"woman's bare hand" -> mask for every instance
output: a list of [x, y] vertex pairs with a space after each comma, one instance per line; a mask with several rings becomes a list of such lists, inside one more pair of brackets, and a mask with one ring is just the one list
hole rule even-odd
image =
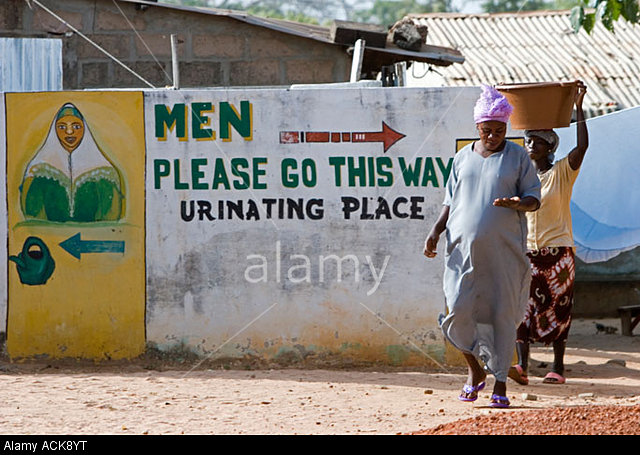
[[498, 198], [493, 201], [493, 205], [495, 206], [516, 209], [518, 209], [520, 204], [520, 199], [517, 195], [513, 197], [509, 198]]
[[435, 257], [437, 254], [437, 244], [440, 237], [436, 235], [432, 233], [426, 238], [423, 253], [426, 257], [431, 258]]
[[587, 91], [587, 87], [586, 86], [582, 81], [578, 80], [577, 82], [577, 86], [578, 90], [577, 89], [575, 100], [575, 104], [577, 108], [581, 108], [583, 103], [584, 97]]

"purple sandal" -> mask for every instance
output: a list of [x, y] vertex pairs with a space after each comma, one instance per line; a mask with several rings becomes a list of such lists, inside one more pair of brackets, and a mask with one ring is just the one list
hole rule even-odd
[[510, 402], [508, 398], [505, 396], [501, 396], [496, 394], [492, 394], [491, 399], [490, 406], [494, 408], [507, 408], [510, 406]]
[[468, 402], [472, 402], [477, 400], [478, 396], [478, 392], [484, 389], [485, 385], [486, 385], [484, 381], [475, 386], [467, 384], [464, 385], [461, 393], [458, 398], [461, 401]]

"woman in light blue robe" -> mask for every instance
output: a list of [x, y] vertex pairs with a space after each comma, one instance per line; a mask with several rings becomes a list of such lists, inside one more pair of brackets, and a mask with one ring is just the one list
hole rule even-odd
[[[505, 139], [508, 118], [512, 110], [504, 98], [492, 88], [485, 86], [474, 115], [480, 140], [466, 146], [456, 154], [447, 187], [442, 212], [426, 239], [424, 253], [428, 257], [434, 257], [440, 235], [445, 231], [446, 241], [445, 266], [443, 285], [448, 313], [440, 324], [446, 339], [462, 353], [468, 365], [468, 378], [459, 398], [463, 401], [475, 401], [485, 385], [486, 370], [494, 375], [495, 381], [491, 402], [492, 407], [509, 407], [509, 401], [506, 395], [506, 382], [513, 355], [517, 328], [526, 310], [530, 278], [530, 268], [526, 253], [527, 226], [524, 212], [538, 210], [540, 197], [540, 183], [530, 159], [522, 147]], [[478, 360], [484, 362], [484, 369]]]

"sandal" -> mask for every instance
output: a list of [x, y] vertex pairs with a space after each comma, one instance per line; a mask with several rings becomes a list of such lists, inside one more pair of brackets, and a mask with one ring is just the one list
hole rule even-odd
[[494, 393], [491, 397], [490, 406], [494, 408], [508, 408], [510, 405], [510, 401], [509, 401], [508, 397], [495, 394]]
[[516, 364], [511, 367], [508, 372], [508, 377], [510, 378], [519, 384], [524, 385], [528, 385], [529, 382], [527, 374], [525, 373], [523, 369], [520, 365]]
[[484, 381], [475, 386], [467, 384], [464, 385], [461, 393], [458, 398], [461, 401], [468, 402], [472, 402], [477, 400], [478, 396], [478, 392], [484, 389], [486, 384]]
[[549, 372], [543, 379], [543, 383], [548, 384], [563, 384], [567, 381], [566, 380], [563, 376], [557, 373], [553, 372]]

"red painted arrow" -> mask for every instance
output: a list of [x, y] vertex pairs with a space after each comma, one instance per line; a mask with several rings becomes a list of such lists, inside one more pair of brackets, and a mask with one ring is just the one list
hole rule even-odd
[[362, 132], [352, 133], [352, 142], [383, 142], [384, 146], [384, 153], [394, 144], [399, 140], [405, 137], [405, 135], [397, 132], [391, 128], [384, 122], [382, 122], [382, 132]]
[[302, 142], [313, 143], [326, 143], [330, 142], [334, 143], [343, 142], [363, 143], [378, 142], [382, 142], [384, 147], [384, 153], [394, 144], [401, 139], [405, 137], [405, 135], [396, 131], [391, 128], [384, 122], [382, 122], [382, 131], [376, 132], [326, 132], [280, 131], [280, 143], [285, 144], [304, 143]]

